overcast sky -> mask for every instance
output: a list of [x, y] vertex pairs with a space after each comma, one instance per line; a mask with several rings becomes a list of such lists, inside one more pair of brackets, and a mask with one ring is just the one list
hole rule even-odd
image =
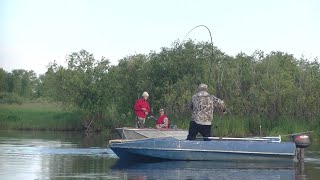
[[[55, 60], [60, 64], [64, 64], [66, 55], [84, 49], [94, 54], [95, 58], [99, 59], [103, 56], [111, 60], [112, 64], [117, 64], [120, 58], [139, 53], [147, 54], [151, 51], [159, 52], [161, 47], [170, 47], [174, 41], [183, 39], [188, 32], [194, 27], [201, 24], [205, 25], [211, 30], [214, 45], [229, 55], [235, 55], [241, 52], [251, 55], [255, 50], [261, 50], [267, 53], [271, 51], [281, 51], [293, 54], [297, 58], [303, 57], [313, 59], [320, 56], [320, 1], [316, 0], [175, 0], [0, 0], [0, 66], [7, 71], [14, 69], [34, 70], [38, 74], [46, 73], [46, 65]], [[188, 38], [200, 41], [210, 41], [210, 36], [205, 28], [197, 28], [189, 34]]]

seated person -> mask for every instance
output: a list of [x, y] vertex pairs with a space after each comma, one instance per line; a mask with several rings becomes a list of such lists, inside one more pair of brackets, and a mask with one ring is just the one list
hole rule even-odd
[[159, 129], [165, 128], [169, 128], [169, 120], [167, 116], [165, 114], [164, 109], [160, 109], [159, 111], [160, 115], [156, 122], [156, 128]]

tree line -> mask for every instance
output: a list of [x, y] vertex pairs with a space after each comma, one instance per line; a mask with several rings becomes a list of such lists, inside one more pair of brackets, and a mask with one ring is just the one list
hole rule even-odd
[[111, 65], [107, 58], [96, 59], [93, 54], [84, 50], [70, 54], [66, 57], [67, 66], [60, 65], [55, 62], [50, 63], [46, 73], [37, 77], [33, 71], [15, 70], [9, 73], [0, 68], [1, 102], [8, 102], [8, 96], [20, 97], [26, 99], [33, 99], [42, 98], [61, 103], [66, 107], [81, 114], [83, 125], [88, 129], [95, 129], [104, 121], [108, 121], [111, 126], [121, 126], [133, 118], [133, 104], [141, 95], [144, 90], [150, 93], [149, 101], [153, 111], [157, 112], [159, 108], [165, 108], [167, 114], [176, 119], [187, 118], [191, 115], [187, 105], [200, 83], [207, 83], [211, 93], [224, 100], [227, 106], [228, 115], [236, 117], [265, 117], [275, 124], [282, 117], [299, 119], [320, 125], [320, 71], [318, 59], [309, 60], [302, 57], [298, 59], [290, 54], [278, 51], [266, 54], [262, 51], [255, 51], [251, 56], [241, 52], [235, 56], [228, 55], [207, 42], [195, 42], [191, 40], [183, 43], [175, 42], [169, 47], [164, 47], [158, 52], [151, 52], [147, 54], [137, 54], [121, 58], [117, 65]]
[[37, 99], [40, 95], [38, 89], [40, 85], [40, 83], [39, 79], [34, 71], [29, 71], [21, 69], [12, 70], [11, 72], [7, 72], [2, 68], [0, 68], [0, 103], [16, 103], [20, 104], [26, 99]]

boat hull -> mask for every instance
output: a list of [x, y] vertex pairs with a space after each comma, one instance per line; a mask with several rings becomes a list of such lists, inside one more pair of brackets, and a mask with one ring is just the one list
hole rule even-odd
[[129, 141], [121, 143], [111, 143], [109, 146], [120, 159], [135, 160], [176, 160], [199, 161], [233, 161], [256, 160], [289, 159], [293, 159], [295, 155], [295, 144], [292, 142], [285, 142], [281, 143], [277, 142], [257, 141], [227, 141], [223, 140], [201, 141], [195, 141], [179, 140], [175, 138], [154, 138], [149, 139]]

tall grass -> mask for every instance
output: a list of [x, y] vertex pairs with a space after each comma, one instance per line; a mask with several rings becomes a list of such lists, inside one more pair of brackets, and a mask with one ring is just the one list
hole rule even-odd
[[28, 103], [20, 105], [14, 104], [9, 105], [7, 104], [0, 104], [0, 129], [9, 129], [32, 130], [81, 130], [83, 129], [79, 115], [71, 112], [65, 111], [59, 108], [58, 105], [50, 103], [51, 104], [43, 103]]

